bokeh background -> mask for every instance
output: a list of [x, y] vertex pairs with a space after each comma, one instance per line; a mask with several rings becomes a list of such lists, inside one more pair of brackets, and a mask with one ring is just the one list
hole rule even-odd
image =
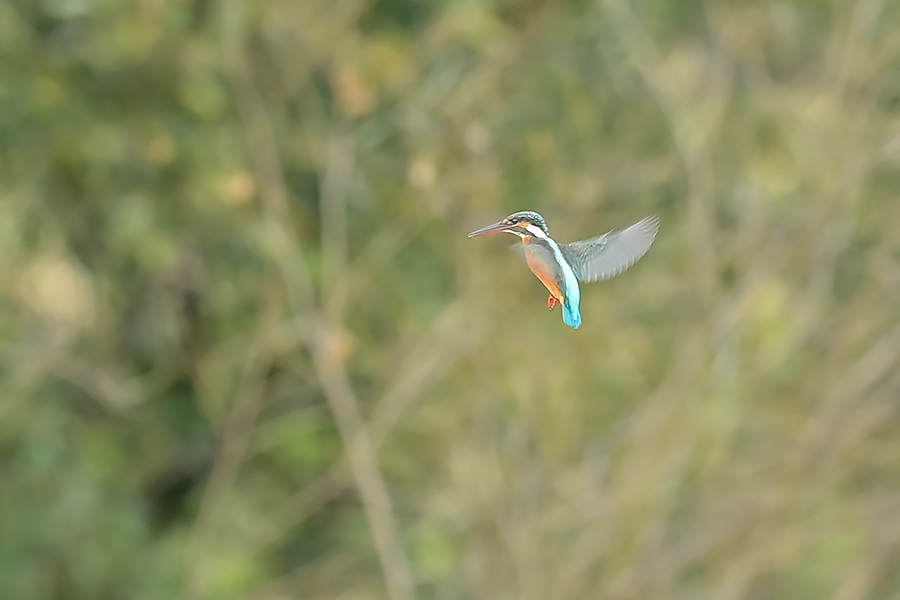
[[[0, 11], [0, 596], [14, 600], [569, 599], [900, 599], [900, 3], [889, 0], [5, 0]], [[546, 292], [502, 236], [468, 240], [467, 232], [521, 209], [539, 210], [559, 240], [584, 239], [657, 213], [663, 224], [652, 251], [624, 276], [583, 288], [584, 327], [574, 332], [546, 309]]]

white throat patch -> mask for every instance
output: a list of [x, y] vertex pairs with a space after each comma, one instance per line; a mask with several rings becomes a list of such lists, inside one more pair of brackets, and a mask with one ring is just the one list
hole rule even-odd
[[547, 239], [548, 237], [541, 228], [532, 223], [530, 223], [524, 228], [528, 231], [535, 237], [543, 239]]

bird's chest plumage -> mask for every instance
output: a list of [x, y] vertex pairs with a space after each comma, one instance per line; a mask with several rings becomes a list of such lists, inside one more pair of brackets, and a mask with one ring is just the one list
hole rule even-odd
[[559, 269], [554, 267], [546, 253], [539, 250], [540, 249], [524, 240], [525, 246], [525, 255], [526, 261], [530, 269], [549, 291], [551, 295], [563, 302], [565, 295], [565, 291], [564, 287], [561, 289], [560, 283], [565, 283], [558, 280], [557, 275]]

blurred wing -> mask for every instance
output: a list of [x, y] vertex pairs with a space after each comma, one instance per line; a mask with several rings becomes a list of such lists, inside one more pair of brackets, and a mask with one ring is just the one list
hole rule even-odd
[[578, 279], [589, 282], [607, 279], [615, 276], [627, 269], [645, 254], [655, 239], [659, 226], [659, 219], [652, 215], [622, 230], [610, 232], [600, 236], [567, 244], [560, 244], [560, 250], [573, 269]]

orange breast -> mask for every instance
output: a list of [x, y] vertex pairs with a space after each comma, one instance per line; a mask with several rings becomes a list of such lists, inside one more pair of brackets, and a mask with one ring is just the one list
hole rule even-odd
[[553, 274], [552, 269], [541, 260], [527, 251], [525, 254], [528, 266], [535, 275], [545, 286], [553, 297], [558, 299], [563, 302], [564, 298]]

